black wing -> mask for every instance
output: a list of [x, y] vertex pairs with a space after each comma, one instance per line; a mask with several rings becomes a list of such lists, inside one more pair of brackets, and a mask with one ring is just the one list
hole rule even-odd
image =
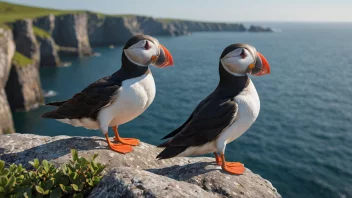
[[178, 129], [179, 133], [175, 134], [174, 138], [158, 146], [166, 147], [156, 158], [163, 159], [173, 157], [184, 151], [187, 147], [194, 146], [199, 146], [212, 141], [216, 139], [220, 133], [230, 126], [236, 119], [238, 108], [237, 103], [231, 98], [225, 97], [223, 98], [214, 96], [213, 98], [211, 96], [206, 99], [200, 103], [187, 122]]
[[207, 101], [209, 97], [207, 97], [207, 98], [200, 102], [196, 108], [192, 113], [188, 119], [179, 127], [161, 139], [162, 140], [167, 139], [173, 137], [177, 134], [190, 122], [193, 117], [193, 116], [203, 104]]
[[55, 102], [50, 103], [47, 105], [58, 106], [56, 110], [46, 113], [42, 115], [43, 118], [64, 119], [64, 118], [73, 119], [77, 119], [85, 117], [96, 119], [98, 113], [100, 109], [110, 104], [114, 98], [113, 98], [116, 93], [121, 86], [122, 82], [108, 76], [97, 81], [93, 83], [79, 93], [75, 94], [72, 98], [65, 101]]

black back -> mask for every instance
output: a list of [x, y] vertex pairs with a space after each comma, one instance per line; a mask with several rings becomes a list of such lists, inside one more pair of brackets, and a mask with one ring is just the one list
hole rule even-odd
[[[48, 103], [47, 105], [55, 106], [59, 107], [55, 110], [42, 115], [43, 118], [62, 119], [66, 118], [71, 119], [90, 118], [96, 120], [99, 112], [102, 108], [112, 103], [115, 98], [114, 97], [118, 92], [121, 86], [123, 81], [129, 79], [133, 78], [138, 77], [148, 72], [150, 72], [148, 67], [139, 66], [129, 61], [123, 51], [122, 54], [122, 66], [118, 71], [111, 75], [100, 79], [91, 84], [80, 92], [76, 94], [71, 98], [67, 100], [63, 101]], [[142, 35], [138, 35], [133, 37], [128, 41], [124, 47], [126, 49], [135, 43], [136, 43], [143, 39], [150, 38], [147, 36]]]

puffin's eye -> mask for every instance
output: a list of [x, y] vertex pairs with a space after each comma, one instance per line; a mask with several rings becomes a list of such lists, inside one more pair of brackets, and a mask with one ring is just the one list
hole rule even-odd
[[243, 59], [246, 57], [245, 50], [243, 48], [242, 51], [240, 55]]
[[144, 47], [146, 50], [150, 49], [150, 46], [148, 41], [147, 40], [144, 46]]

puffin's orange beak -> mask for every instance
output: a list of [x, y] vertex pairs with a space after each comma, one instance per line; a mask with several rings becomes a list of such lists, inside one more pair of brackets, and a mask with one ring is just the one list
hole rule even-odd
[[257, 59], [254, 69], [252, 71], [252, 75], [258, 76], [267, 75], [265, 74], [270, 74], [270, 66], [267, 60], [261, 53], [257, 52]]
[[155, 59], [151, 63], [157, 67], [162, 68], [169, 66], [173, 66], [174, 64], [173, 58], [171, 54], [167, 48], [160, 44], [160, 55], [157, 57], [151, 57]]

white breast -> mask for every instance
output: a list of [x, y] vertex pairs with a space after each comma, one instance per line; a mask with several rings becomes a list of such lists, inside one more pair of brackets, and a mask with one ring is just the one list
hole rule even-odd
[[259, 97], [252, 81], [250, 79], [249, 85], [238, 95], [234, 99], [238, 105], [238, 109], [237, 118], [235, 122], [218, 137], [217, 143], [221, 144], [224, 143], [226, 144], [236, 139], [249, 129], [249, 128], [255, 121], [259, 114], [260, 108], [260, 102]]
[[258, 116], [260, 109], [260, 102], [259, 97], [252, 81], [250, 79], [249, 85], [238, 95], [234, 99], [238, 105], [238, 111], [236, 121], [228, 128], [223, 132], [220, 135], [217, 139], [212, 142], [207, 143], [201, 146], [194, 147], [190, 147], [177, 156], [186, 156], [199, 155], [208, 153], [216, 151], [224, 153], [226, 144], [234, 140], [239, 137], [245, 132], [249, 129], [249, 128], [254, 122]]
[[78, 127], [84, 127], [88, 129], [101, 129], [103, 133], [107, 133], [109, 126], [117, 126], [123, 124], [132, 120], [144, 112], [150, 105], [153, 101], [156, 93], [155, 84], [152, 74], [150, 72], [141, 76], [123, 81], [122, 85], [118, 91], [113, 102], [109, 105], [101, 109], [98, 115], [98, 121], [93, 120], [89, 118], [75, 119], [60, 119], [59, 121]]
[[101, 122], [105, 122], [107, 120], [111, 120], [108, 126], [117, 126], [123, 124], [132, 120], [138, 116], [146, 110], [153, 101], [156, 93], [155, 84], [152, 74], [149, 71], [149, 73], [139, 77], [123, 81], [122, 86], [119, 90], [115, 100], [111, 105], [101, 110], [98, 116], [98, 120]]

